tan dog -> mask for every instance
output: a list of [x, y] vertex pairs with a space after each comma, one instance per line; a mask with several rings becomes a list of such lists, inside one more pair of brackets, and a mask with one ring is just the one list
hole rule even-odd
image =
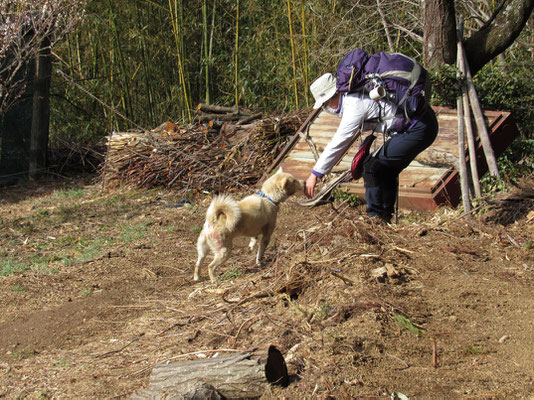
[[258, 193], [246, 197], [238, 202], [228, 196], [218, 196], [213, 199], [206, 213], [206, 220], [197, 242], [198, 259], [195, 267], [194, 280], [198, 282], [201, 265], [210, 250], [214, 254], [214, 258], [208, 267], [209, 276], [212, 283], [217, 283], [214, 273], [215, 268], [224, 263], [231, 253], [233, 237], [240, 236], [252, 237], [248, 247], [253, 248], [259, 236], [263, 235], [259, 244], [255, 264], [260, 265], [266, 247], [275, 228], [279, 204], [298, 191], [303, 190], [303, 181], [299, 181], [290, 174], [283, 172], [281, 168], [278, 172], [265, 181]]

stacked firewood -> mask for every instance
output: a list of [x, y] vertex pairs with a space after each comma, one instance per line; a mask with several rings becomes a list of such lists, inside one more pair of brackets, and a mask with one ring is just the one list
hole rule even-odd
[[109, 187], [123, 185], [141, 188], [162, 187], [177, 187], [195, 191], [207, 190], [226, 191], [231, 189], [254, 185], [261, 177], [287, 139], [299, 128], [309, 111], [305, 110], [279, 118], [273, 117], [261, 118], [261, 115], [223, 107], [199, 105], [194, 124], [186, 126], [179, 126], [171, 122], [167, 122], [152, 130], [141, 132], [115, 132], [108, 137], [106, 160], [101, 170], [101, 175], [104, 186]]

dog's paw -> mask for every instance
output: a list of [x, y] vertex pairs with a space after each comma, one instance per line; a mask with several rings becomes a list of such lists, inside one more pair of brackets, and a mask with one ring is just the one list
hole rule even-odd
[[219, 286], [219, 280], [217, 279], [212, 279], [214, 280], [210, 280], [212, 285], [216, 288]]
[[211, 284], [216, 287], [218, 286], [219, 281], [215, 275], [216, 274], [210, 273], [209, 272], [209, 276]]

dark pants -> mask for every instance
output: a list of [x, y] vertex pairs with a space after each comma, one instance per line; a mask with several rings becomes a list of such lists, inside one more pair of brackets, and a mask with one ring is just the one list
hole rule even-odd
[[370, 216], [377, 216], [389, 221], [394, 212], [398, 189], [398, 177], [401, 171], [407, 167], [416, 156], [432, 144], [438, 134], [438, 124], [434, 111], [428, 105], [423, 113], [414, 119], [414, 124], [404, 132], [393, 135], [376, 154], [367, 158], [364, 163], [363, 168], [364, 185], [366, 190], [367, 212]]

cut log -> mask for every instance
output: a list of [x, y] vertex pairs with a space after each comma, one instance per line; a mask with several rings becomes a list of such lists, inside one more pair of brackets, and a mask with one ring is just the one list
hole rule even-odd
[[189, 381], [171, 387], [167, 387], [155, 390], [150, 389], [142, 390], [135, 394], [131, 399], [149, 399], [154, 400], [158, 399], [173, 400], [224, 400], [225, 398], [211, 385], [198, 381], [195, 382]]
[[204, 359], [169, 363], [162, 363], [155, 366], [150, 377], [149, 388], [140, 390], [130, 398], [136, 400], [159, 399], [215, 399], [224, 398], [241, 399], [260, 398], [269, 383], [287, 386], [289, 382], [285, 361], [279, 350], [274, 346], [270, 346], [267, 354], [259, 354], [252, 352], [242, 352]]
[[203, 103], [197, 105], [197, 111], [200, 111], [208, 113], [226, 114], [227, 113], [236, 113], [239, 111], [237, 107], [233, 106], [234, 107], [228, 107], [215, 105], [201, 104]]
[[198, 114], [196, 118], [201, 123], [210, 121], [214, 121], [214, 124], [220, 124], [221, 127], [224, 121], [237, 121], [243, 118], [245, 116], [237, 112], [236, 113], [220, 114]]
[[241, 126], [247, 124], [252, 121], [256, 119], [258, 119], [262, 117], [262, 113], [257, 113], [245, 117], [239, 120], [236, 124], [236, 125]]

